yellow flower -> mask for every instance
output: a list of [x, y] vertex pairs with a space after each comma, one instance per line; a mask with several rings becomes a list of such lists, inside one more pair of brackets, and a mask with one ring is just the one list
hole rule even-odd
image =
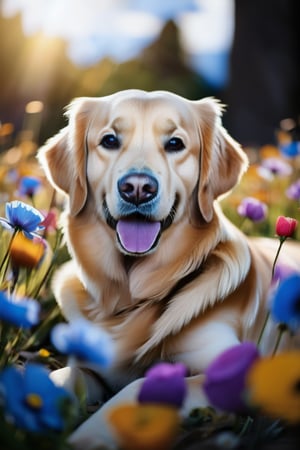
[[122, 449], [127, 450], [166, 450], [170, 448], [178, 431], [180, 420], [179, 415], [176, 409], [170, 406], [154, 404], [124, 404], [110, 410], [108, 418], [110, 422], [115, 429], [121, 445]]
[[32, 268], [37, 266], [43, 256], [45, 249], [42, 239], [38, 238], [30, 239], [25, 236], [22, 232], [18, 232], [13, 239], [10, 249], [10, 256], [13, 264], [18, 267], [25, 267]]
[[249, 390], [249, 400], [250, 404], [258, 408], [265, 414], [275, 418], [280, 418], [292, 424], [300, 423], [300, 351], [295, 350], [293, 351], [285, 352], [278, 354], [273, 357], [267, 357], [260, 359], [254, 363], [249, 372], [247, 378], [247, 386]]

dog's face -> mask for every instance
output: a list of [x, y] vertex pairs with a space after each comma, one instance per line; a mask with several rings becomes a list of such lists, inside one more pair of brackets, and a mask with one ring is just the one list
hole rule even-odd
[[213, 216], [213, 200], [231, 189], [237, 182], [246, 164], [246, 159], [239, 147], [227, 134], [220, 124], [220, 108], [217, 102], [210, 99], [193, 102], [167, 92], [157, 92], [149, 93], [132, 90], [97, 99], [83, 98], [75, 100], [69, 107], [69, 125], [53, 138], [40, 150], [39, 158], [54, 186], [68, 195], [71, 215], [75, 216], [81, 213], [88, 201], [93, 201], [99, 219], [115, 230], [116, 242], [121, 252], [131, 255], [145, 255], [155, 250], [165, 230], [182, 220], [187, 220], [195, 209], [203, 221], [210, 222]]

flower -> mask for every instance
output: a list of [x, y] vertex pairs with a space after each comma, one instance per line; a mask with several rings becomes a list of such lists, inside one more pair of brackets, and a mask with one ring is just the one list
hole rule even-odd
[[16, 267], [25, 266], [23, 267], [32, 268], [37, 266], [41, 260], [44, 254], [46, 246], [42, 238], [38, 237], [34, 237], [33, 239], [29, 239], [21, 232], [19, 232], [13, 237], [9, 251], [12, 263]]
[[285, 237], [283, 238], [292, 237], [294, 233], [297, 226], [298, 222], [296, 219], [288, 217], [283, 216], [279, 216], [277, 219], [275, 227], [276, 231], [276, 234], [280, 237]]
[[286, 194], [288, 198], [299, 201], [300, 199], [300, 179], [297, 180], [297, 181], [290, 185], [286, 191]]
[[36, 300], [30, 299], [26, 299], [15, 301], [13, 301], [7, 297], [3, 291], [0, 291], [0, 319], [4, 321], [12, 324], [19, 327], [25, 328], [29, 328], [39, 323], [40, 308], [40, 304]]
[[274, 320], [280, 323], [286, 324], [292, 331], [296, 331], [297, 328], [300, 327], [300, 275], [295, 273], [286, 278], [280, 283], [278, 288], [275, 293], [271, 305], [271, 313]]
[[300, 423], [300, 351], [294, 350], [277, 354], [272, 357], [266, 357], [256, 361], [252, 366], [247, 374], [246, 383], [248, 391], [248, 400], [251, 406], [258, 407], [263, 413], [275, 418], [280, 418], [292, 424]]
[[284, 161], [283, 159], [274, 157], [270, 157], [263, 160], [261, 164], [262, 168], [268, 171], [273, 175], [275, 175], [281, 177], [289, 176], [292, 172], [292, 168], [291, 165]]
[[257, 348], [252, 342], [244, 342], [226, 350], [217, 357], [207, 368], [205, 372], [205, 380], [203, 386], [204, 391], [210, 403], [215, 407], [225, 411], [239, 413], [245, 412], [247, 408], [243, 397], [245, 388], [245, 381], [246, 373], [254, 362], [259, 356]]
[[146, 372], [145, 379], [138, 395], [138, 401], [141, 403], [156, 403], [172, 405], [179, 408], [181, 407], [185, 397], [187, 388], [186, 387], [185, 377], [187, 374], [187, 369], [183, 364], [179, 363], [174, 364], [166, 363], [159, 363]]
[[57, 214], [54, 209], [50, 209], [45, 215], [44, 219], [41, 223], [41, 225], [45, 227], [46, 231], [52, 231], [56, 230], [57, 226]]
[[179, 414], [175, 408], [166, 405], [148, 404], [122, 404], [110, 410], [108, 414], [108, 419], [110, 423], [117, 432], [117, 436], [120, 442], [120, 446], [125, 450], [166, 450], [170, 448], [178, 431], [180, 422]]
[[74, 321], [70, 324], [58, 324], [52, 329], [51, 338], [53, 344], [60, 352], [74, 356], [81, 360], [105, 367], [109, 366], [112, 363], [114, 355], [114, 347], [113, 342], [109, 334], [104, 331], [99, 325], [94, 324], [89, 321], [82, 318]]
[[22, 230], [31, 236], [31, 233], [43, 228], [40, 224], [44, 219], [43, 215], [36, 209], [29, 205], [17, 200], [7, 203], [6, 204], [6, 216], [7, 220], [1, 218], [1, 223], [11, 228], [11, 227], [18, 230]]
[[280, 150], [284, 156], [292, 158], [298, 156], [300, 153], [300, 142], [298, 141], [293, 141], [283, 144], [280, 145]]
[[62, 413], [62, 407], [64, 403], [71, 403], [72, 398], [64, 389], [55, 385], [51, 380], [46, 369], [42, 365], [28, 363], [23, 370], [19, 367], [11, 366], [5, 368], [0, 374], [0, 397], [7, 420], [14, 423], [17, 427], [34, 432], [42, 432], [48, 430], [62, 431], [65, 427], [65, 422]]
[[238, 212], [241, 216], [246, 217], [255, 222], [261, 221], [265, 219], [268, 211], [267, 205], [259, 200], [253, 197], [245, 197], [240, 204], [237, 209]]
[[272, 280], [273, 284], [276, 284], [279, 280], [279, 282], [283, 280], [291, 275], [296, 273], [296, 270], [290, 266], [280, 262], [276, 264], [274, 270], [274, 275]]
[[32, 197], [33, 197], [41, 185], [41, 182], [38, 178], [30, 176], [24, 176], [23, 178], [22, 176], [19, 186], [19, 190], [20, 194], [25, 196]]

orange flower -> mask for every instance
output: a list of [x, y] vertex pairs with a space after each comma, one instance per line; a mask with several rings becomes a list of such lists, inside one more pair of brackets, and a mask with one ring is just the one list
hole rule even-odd
[[257, 360], [249, 370], [246, 381], [249, 394], [248, 397], [250, 405], [257, 407], [264, 413], [275, 418], [280, 418], [292, 424], [300, 424], [300, 351], [294, 350], [280, 353], [272, 357], [267, 357]]
[[164, 405], [152, 404], [124, 404], [115, 408], [110, 410], [108, 418], [110, 422], [115, 429], [120, 442], [121, 447], [125, 450], [166, 450], [170, 448], [178, 431], [180, 422], [180, 418], [176, 408]]
[[36, 238], [30, 239], [25, 236], [22, 232], [18, 232], [13, 239], [11, 245], [10, 250], [10, 254], [11, 260], [14, 266], [21, 267], [33, 268], [37, 266], [41, 260], [44, 254], [45, 246], [41, 238]]

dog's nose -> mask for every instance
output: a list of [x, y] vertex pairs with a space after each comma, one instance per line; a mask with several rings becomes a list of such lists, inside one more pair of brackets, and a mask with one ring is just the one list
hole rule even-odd
[[153, 177], [147, 174], [143, 173], [132, 173], [121, 178], [118, 183], [118, 189], [121, 196], [125, 201], [138, 205], [147, 202], [151, 200], [157, 195], [158, 189], [158, 184], [157, 180]]

